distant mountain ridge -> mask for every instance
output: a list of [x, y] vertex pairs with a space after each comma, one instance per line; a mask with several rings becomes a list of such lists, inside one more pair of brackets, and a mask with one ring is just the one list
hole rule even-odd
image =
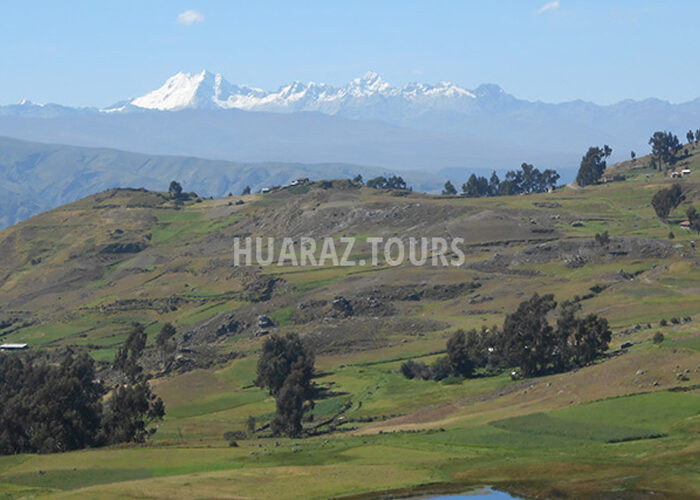
[[246, 185], [256, 191], [266, 186], [281, 185], [300, 177], [316, 179], [349, 178], [361, 173], [366, 178], [393, 173], [402, 174], [417, 190], [437, 190], [441, 185], [439, 174], [406, 173], [358, 165], [335, 163], [306, 164], [269, 162], [261, 163], [245, 163], [211, 160], [182, 156], [155, 156], [103, 148], [89, 148], [29, 142], [0, 137], [0, 229], [42, 212], [104, 190], [117, 187], [142, 187], [153, 190], [166, 190], [171, 180], [179, 180], [186, 190], [196, 192], [201, 196], [224, 196], [231, 192], [239, 195]]
[[421, 114], [427, 111], [444, 110], [455, 113], [470, 113], [478, 110], [496, 112], [508, 109], [522, 110], [535, 107], [558, 108], [571, 112], [607, 109], [613, 112], [624, 112], [632, 108], [654, 108], [658, 106], [680, 106], [691, 104], [700, 105], [700, 99], [677, 105], [659, 99], [651, 98], [640, 101], [628, 99], [609, 105], [601, 105], [581, 100], [568, 101], [556, 104], [523, 100], [506, 93], [500, 86], [491, 83], [483, 84], [471, 91], [454, 83], [443, 81], [434, 84], [415, 82], [409, 82], [399, 87], [393, 86], [373, 70], [343, 86], [334, 86], [324, 83], [294, 81], [273, 91], [268, 91], [255, 87], [230, 83], [221, 75], [205, 70], [196, 74], [180, 72], [169, 78], [163, 86], [139, 97], [125, 101], [101, 110], [106, 112], [123, 111], [132, 111], [136, 108], [175, 111], [183, 109], [239, 109], [251, 111], [289, 112], [316, 111], [326, 114], [366, 118], [370, 108], [377, 106], [402, 109], [406, 115], [414, 113]]
[[458, 168], [490, 173], [491, 169], [516, 169], [524, 159], [546, 168], [565, 165], [570, 156], [532, 147], [515, 148], [481, 139], [474, 140], [467, 136], [406, 128], [375, 120], [357, 120], [315, 112], [280, 113], [211, 109], [184, 109], [177, 111], [142, 110], [137, 112], [119, 113], [86, 112], [45, 116], [0, 115], [0, 135], [29, 141], [87, 147], [110, 148], [153, 155], [178, 155], [236, 162], [323, 163], [339, 163], [369, 165], [392, 170], [434, 172], [447, 168]]
[[[274, 91], [229, 82], [222, 75], [203, 71], [195, 74], [178, 73], [168, 79], [163, 86], [136, 98], [127, 99], [106, 108], [72, 108], [55, 104], [40, 105], [28, 102], [0, 107], [0, 118], [47, 118], [89, 116], [110, 116], [159, 112], [201, 111], [206, 112], [242, 111], [287, 114], [295, 117], [310, 112], [361, 121], [354, 129], [376, 127], [366, 122], [380, 121], [393, 126], [440, 134], [442, 142], [463, 138], [464, 144], [458, 154], [453, 147], [443, 148], [448, 154], [442, 157], [432, 135], [425, 141], [418, 140], [417, 147], [434, 149], [435, 154], [418, 156], [406, 166], [405, 149], [398, 151], [382, 146], [384, 154], [376, 155], [371, 147], [364, 153], [362, 144], [351, 153], [333, 148], [329, 157], [320, 160], [380, 165], [389, 168], [433, 168], [435, 161], [439, 168], [499, 169], [517, 168], [520, 162], [526, 161], [571, 174], [588, 146], [606, 143], [613, 147], [613, 160], [626, 160], [631, 149], [642, 155], [648, 151], [647, 139], [655, 130], [671, 130], [683, 137], [688, 129], [696, 130], [700, 125], [700, 99], [678, 104], [656, 99], [637, 101], [627, 99], [609, 106], [578, 100], [556, 104], [523, 100], [507, 93], [496, 84], [485, 84], [471, 90], [449, 82], [431, 84], [414, 82], [395, 87], [372, 71], [341, 86], [299, 81], [283, 85]], [[74, 137], [54, 137], [35, 136], [32, 129], [18, 135], [11, 124], [0, 133], [29, 140], [52, 141], [89, 146], [110, 146], [129, 150], [138, 149], [129, 143], [110, 144], [110, 137], [95, 137], [91, 130], [81, 131]], [[139, 149], [149, 154], [181, 154], [249, 161], [249, 158], [234, 157], [215, 151], [210, 155], [200, 152], [197, 144], [189, 144], [178, 138], [179, 149]], [[267, 145], [253, 155], [257, 159], [280, 161], [308, 161], [306, 153], [283, 158], [274, 156], [276, 149]], [[474, 153], [474, 148], [491, 150], [490, 158]], [[161, 116], [161, 121], [178, 121], [188, 114], [174, 117]], [[302, 127], [307, 118], [299, 117], [292, 120], [299, 122], [294, 128]], [[220, 115], [211, 114], [211, 122], [220, 125]], [[339, 122], [331, 128], [345, 131], [346, 125]], [[216, 135], [220, 128], [208, 130]]]

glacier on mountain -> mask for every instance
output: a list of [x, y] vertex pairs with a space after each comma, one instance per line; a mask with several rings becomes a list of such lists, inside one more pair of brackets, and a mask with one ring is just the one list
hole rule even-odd
[[175, 111], [185, 109], [238, 109], [252, 111], [290, 112], [315, 111], [334, 115], [346, 109], [374, 106], [395, 108], [399, 106], [408, 108], [457, 109], [468, 107], [477, 96], [472, 92], [449, 82], [440, 82], [434, 85], [414, 82], [396, 88], [375, 72], [371, 71], [343, 86], [336, 87], [323, 83], [310, 82], [306, 83], [298, 81], [282, 86], [277, 91], [267, 91], [254, 87], [231, 84], [219, 74], [204, 71], [197, 74], [179, 73], [169, 78], [163, 86], [142, 96], [106, 109], [104, 111], [128, 111], [134, 108]]

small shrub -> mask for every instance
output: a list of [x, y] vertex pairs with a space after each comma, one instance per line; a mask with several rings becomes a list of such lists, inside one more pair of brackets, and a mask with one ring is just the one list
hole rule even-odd
[[415, 378], [415, 375], [413, 365], [416, 363], [411, 360], [410, 360], [401, 364], [400, 369], [401, 374], [407, 379], [411, 379]]
[[664, 327], [668, 325], [668, 321], [666, 319], [662, 319], [659, 324], [660, 324], [661, 327]]
[[665, 337], [664, 337], [663, 333], [659, 332], [657, 332], [653, 337], [653, 343], [659, 345], [657, 344], [661, 344], [664, 340]]
[[610, 239], [608, 231], [607, 230], [602, 233], [603, 234], [596, 233], [595, 236], [595, 240], [597, 244], [604, 247], [608, 245], [610, 243]]
[[250, 415], [247, 420], [247, 428], [250, 433], [254, 433], [256, 429], [256, 420], [254, 416]]
[[425, 380], [432, 378], [432, 372], [429, 366], [424, 363], [417, 362], [410, 360], [403, 363], [400, 368], [401, 373], [407, 378], [410, 379], [419, 378]]
[[461, 377], [453, 375], [451, 375], [441, 380], [443, 381], [440, 382], [445, 385], [457, 385], [462, 383], [465, 379]]
[[241, 439], [245, 439], [247, 437], [245, 432], [241, 431], [228, 431], [223, 434], [223, 438], [228, 441], [233, 441]]

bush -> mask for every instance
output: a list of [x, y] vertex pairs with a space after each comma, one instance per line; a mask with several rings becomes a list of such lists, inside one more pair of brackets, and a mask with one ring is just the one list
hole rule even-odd
[[437, 381], [445, 379], [451, 375], [451, 371], [449, 359], [444, 356], [443, 357], [437, 358], [430, 367], [432, 378]]
[[403, 363], [400, 368], [401, 373], [407, 378], [410, 379], [418, 378], [419, 379], [428, 380], [432, 378], [432, 372], [429, 366], [424, 363], [417, 362], [410, 360]]
[[391, 176], [387, 178], [383, 176], [379, 176], [374, 178], [367, 181], [366, 186], [370, 188], [379, 189], [402, 190], [407, 190], [407, 185], [403, 178], [399, 176]]
[[665, 338], [663, 334], [664, 333], [658, 332], [653, 336], [653, 343], [656, 344], [661, 344], [664, 340]]
[[250, 415], [247, 420], [247, 428], [250, 433], [254, 433], [256, 430], [256, 419], [254, 416]]
[[604, 247], [610, 244], [610, 239], [608, 231], [607, 230], [602, 233], [603, 234], [596, 233], [595, 236], [595, 240], [598, 245]]
[[666, 319], [662, 319], [659, 324], [660, 324], [661, 327], [664, 327], [668, 325], [668, 321]]
[[456, 375], [467, 377], [471, 376], [474, 369], [474, 364], [470, 354], [466, 336], [464, 332], [460, 330], [454, 333], [452, 337], [448, 340], [447, 347], [448, 362], [452, 373]]
[[461, 377], [459, 377], [454, 375], [450, 375], [442, 380], [441, 383], [445, 385], [456, 385], [460, 384], [465, 380]]
[[246, 433], [242, 431], [228, 431], [223, 434], [224, 439], [228, 441], [240, 440], [241, 439], [246, 439], [247, 437]]

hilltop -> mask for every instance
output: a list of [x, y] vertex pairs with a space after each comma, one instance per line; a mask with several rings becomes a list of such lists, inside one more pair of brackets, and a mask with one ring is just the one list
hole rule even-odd
[[[697, 236], [679, 227], [687, 206], [700, 204], [700, 158], [693, 149], [684, 161], [694, 174], [679, 180], [687, 197], [663, 224], [649, 204], [654, 193], [675, 181], [649, 168], [648, 157], [611, 167], [610, 173], [624, 173], [625, 180], [579, 189], [563, 188], [553, 193], [475, 199], [371, 188], [343, 179], [286, 187], [269, 193], [206, 199], [194, 197], [181, 202], [166, 193], [137, 189], [110, 189], [38, 215], [0, 232], [0, 339], [58, 353], [66, 349], [89, 352], [106, 370], [134, 321], [145, 325], [149, 338], [145, 363], [156, 392], [166, 403], [166, 417], [149, 446], [101, 449], [55, 455], [5, 457], [0, 460], [1, 492], [8, 495], [99, 496], [151, 495], [156, 498], [198, 495], [299, 498], [462, 490], [486, 484], [527, 496], [610, 495], [622, 488], [632, 496], [700, 497], [695, 467], [698, 457], [700, 274]], [[455, 329], [491, 327], [533, 293], [553, 293], [558, 301], [577, 300], [585, 312], [606, 316], [614, 334], [606, 357], [572, 372], [518, 380], [502, 375], [464, 380], [406, 380], [398, 370], [403, 360], [433, 361]], [[338, 267], [232, 266], [233, 238], [244, 237], [356, 237], [353, 259], [367, 257], [369, 237], [460, 237], [465, 239], [466, 261], [461, 267], [390, 265]], [[245, 433], [248, 416], [264, 424], [274, 412], [274, 399], [252, 384], [259, 347], [268, 334], [297, 331], [317, 355], [318, 383], [328, 392], [312, 412], [321, 435], [295, 441]], [[165, 373], [158, 364], [153, 347], [154, 336], [166, 321], [177, 327], [177, 362]], [[221, 436], [227, 432], [243, 433], [234, 448]], [[659, 331], [665, 338], [659, 345], [651, 341]], [[607, 231], [609, 242], [595, 237]]]
[[[122, 185], [152, 189], [167, 185], [175, 177], [186, 183], [189, 189], [205, 197], [220, 197], [232, 192], [238, 194], [247, 186], [256, 192], [264, 187], [284, 184], [299, 177], [321, 178], [388, 175], [395, 172], [375, 167], [342, 163], [337, 163], [235, 162], [183, 156], [150, 155], [106, 148], [91, 148], [39, 143], [0, 137], [0, 228], [14, 224], [31, 216], [106, 189]], [[420, 191], [438, 190], [444, 180], [438, 175], [400, 172]]]

